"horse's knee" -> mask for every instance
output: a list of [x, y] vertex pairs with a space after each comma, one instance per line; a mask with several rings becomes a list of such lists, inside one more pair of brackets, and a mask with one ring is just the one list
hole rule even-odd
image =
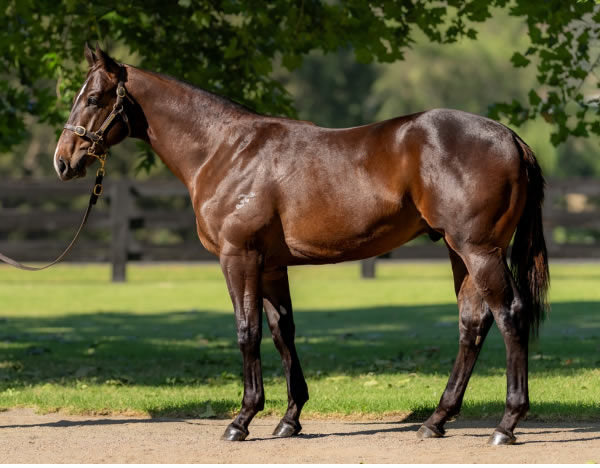
[[243, 352], [255, 350], [260, 347], [261, 338], [261, 330], [260, 326], [250, 326], [244, 323], [238, 326], [237, 337], [238, 345], [241, 351]]

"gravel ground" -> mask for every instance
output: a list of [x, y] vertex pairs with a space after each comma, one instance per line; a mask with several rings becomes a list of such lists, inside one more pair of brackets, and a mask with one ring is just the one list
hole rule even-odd
[[303, 430], [299, 436], [289, 439], [278, 439], [270, 436], [278, 420], [271, 418], [256, 418], [250, 427], [251, 433], [246, 441], [236, 443], [221, 441], [220, 437], [229, 421], [223, 420], [148, 418], [124, 416], [74, 416], [57, 413], [40, 415], [29, 409], [15, 409], [0, 413], [0, 463], [581, 463], [600, 462], [600, 423], [582, 422], [559, 424], [524, 421], [516, 430], [517, 444], [509, 447], [489, 447], [486, 442], [495, 425], [492, 421], [457, 421], [447, 425], [447, 435], [444, 439], [417, 440], [416, 434], [419, 424], [398, 422], [392, 418], [377, 420], [302, 420]]

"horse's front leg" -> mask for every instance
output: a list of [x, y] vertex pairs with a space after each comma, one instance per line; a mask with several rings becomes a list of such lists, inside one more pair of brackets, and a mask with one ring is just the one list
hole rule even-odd
[[262, 281], [263, 301], [274, 343], [279, 351], [284, 369], [287, 384], [288, 396], [288, 407], [284, 416], [272, 434], [279, 437], [288, 437], [298, 434], [301, 429], [299, 419], [302, 408], [308, 399], [308, 390], [294, 343], [295, 328], [292, 309], [287, 272], [286, 267], [278, 270], [263, 273]]
[[265, 401], [260, 356], [260, 344], [262, 336], [262, 314], [260, 284], [260, 256], [258, 252], [239, 249], [229, 248], [226, 253], [222, 253], [220, 261], [234, 308], [237, 328], [238, 343], [243, 360], [244, 391], [241, 410], [235, 419], [227, 428], [222, 438], [231, 441], [243, 440], [249, 435], [248, 427], [253, 417], [264, 408]]

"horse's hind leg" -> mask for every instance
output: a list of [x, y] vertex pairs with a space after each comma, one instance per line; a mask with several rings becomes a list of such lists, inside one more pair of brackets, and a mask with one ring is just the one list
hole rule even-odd
[[528, 346], [530, 323], [530, 318], [506, 262], [505, 255], [502, 249], [489, 246], [480, 246], [466, 245], [460, 251], [461, 255], [477, 289], [490, 308], [505, 342], [507, 362], [506, 366], [507, 390], [505, 414], [488, 442], [495, 445], [515, 443], [513, 432], [519, 420], [525, 415], [529, 408], [528, 383]]
[[295, 326], [294, 325], [287, 272], [286, 268], [264, 273], [262, 279], [263, 302], [274, 343], [280, 353], [287, 383], [288, 397], [288, 407], [284, 416], [276, 428], [273, 434], [280, 437], [288, 437], [299, 433], [301, 429], [299, 418], [302, 407], [308, 400], [308, 391], [294, 343]]
[[452, 417], [459, 413], [466, 388], [483, 343], [493, 321], [492, 313], [483, 300], [477, 289], [462, 260], [453, 250], [449, 248], [450, 256], [454, 277], [455, 291], [457, 296], [459, 311], [459, 350], [449, 379], [445, 390], [435, 411], [424, 423], [417, 433], [420, 438], [441, 437], [444, 433], [444, 424]]

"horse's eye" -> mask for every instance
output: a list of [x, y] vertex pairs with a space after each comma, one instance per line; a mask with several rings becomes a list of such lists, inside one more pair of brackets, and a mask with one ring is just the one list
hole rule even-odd
[[97, 98], [93, 97], [94, 96], [88, 98], [87, 103], [89, 105], [97, 105], [98, 103], [98, 102]]

